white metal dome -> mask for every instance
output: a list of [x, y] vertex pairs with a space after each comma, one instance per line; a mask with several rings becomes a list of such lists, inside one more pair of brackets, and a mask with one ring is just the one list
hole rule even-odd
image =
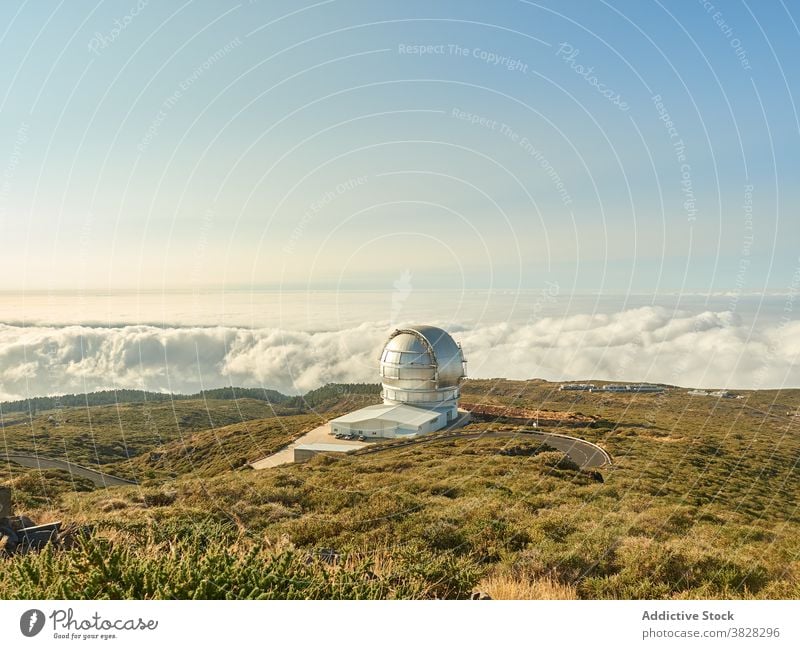
[[434, 326], [422, 325], [394, 330], [386, 343], [380, 357], [380, 372], [383, 390], [382, 395], [386, 403], [403, 403], [431, 408], [446, 407], [455, 409], [459, 395], [459, 384], [465, 376], [465, 362], [461, 348], [446, 331]]

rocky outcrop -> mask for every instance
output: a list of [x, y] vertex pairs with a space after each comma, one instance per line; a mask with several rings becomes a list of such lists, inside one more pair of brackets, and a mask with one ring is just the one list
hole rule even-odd
[[75, 527], [63, 530], [61, 521], [42, 524], [37, 524], [27, 516], [22, 515], [14, 516], [11, 501], [11, 489], [7, 487], [0, 487], [0, 555], [23, 554], [32, 551], [40, 550], [49, 544], [55, 544], [61, 547], [67, 547], [74, 543], [77, 534], [83, 534], [86, 530]]

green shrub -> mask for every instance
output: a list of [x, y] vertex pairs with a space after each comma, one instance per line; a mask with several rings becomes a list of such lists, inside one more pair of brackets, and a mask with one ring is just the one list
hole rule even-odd
[[177, 499], [177, 491], [156, 489], [154, 490], [149, 490], [142, 494], [143, 502], [146, 507], [162, 507], [172, 505]]
[[313, 554], [292, 549], [276, 550], [247, 538], [238, 538], [233, 542], [224, 530], [212, 528], [205, 534], [184, 532], [183, 539], [161, 544], [118, 543], [100, 537], [80, 541], [75, 549], [66, 552], [49, 546], [41, 552], [19, 556], [0, 562], [0, 596], [4, 599], [150, 599], [370, 599], [439, 597], [446, 598], [466, 598], [480, 573], [468, 560], [445, 554], [434, 555], [421, 549], [397, 551], [390, 561], [380, 557], [342, 557], [332, 565]]
[[533, 462], [542, 466], [559, 470], [580, 471], [579, 465], [569, 458], [568, 454], [558, 451], [548, 451], [535, 456]]
[[465, 536], [460, 526], [452, 522], [437, 520], [425, 526], [422, 532], [422, 538], [429, 547], [436, 550], [457, 550], [464, 547], [465, 543]]

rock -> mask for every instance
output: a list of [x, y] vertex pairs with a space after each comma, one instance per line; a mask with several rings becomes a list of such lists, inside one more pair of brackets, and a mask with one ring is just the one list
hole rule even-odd
[[492, 600], [492, 597], [487, 593], [480, 591], [476, 591], [471, 594], [470, 597], [471, 600]]
[[21, 535], [19, 544], [17, 550], [22, 553], [32, 550], [40, 550], [46, 545], [56, 538], [57, 534], [57, 530], [54, 529], [50, 530], [39, 530]]
[[30, 550], [40, 550], [47, 544], [57, 539], [59, 530], [61, 526], [61, 522], [57, 522], [47, 524], [24, 528], [16, 532], [19, 538], [17, 551], [24, 553]]
[[11, 517], [13, 513], [11, 497], [12, 493], [10, 487], [0, 486], [0, 518], [6, 518]]
[[23, 515], [24, 516], [16, 516], [7, 518], [8, 524], [14, 531], [18, 531], [25, 528], [34, 527], [35, 523], [28, 517]]
[[62, 523], [60, 521], [46, 524], [29, 526], [28, 526], [17, 531], [20, 536], [27, 534], [30, 534], [40, 532], [58, 532], [61, 527]]
[[16, 530], [8, 524], [6, 523], [7, 519], [0, 519], [0, 534], [16, 539], [17, 535]]
[[0, 527], [0, 553], [4, 552], [7, 554], [11, 554], [16, 550], [18, 543], [18, 536], [14, 530], [9, 527]]

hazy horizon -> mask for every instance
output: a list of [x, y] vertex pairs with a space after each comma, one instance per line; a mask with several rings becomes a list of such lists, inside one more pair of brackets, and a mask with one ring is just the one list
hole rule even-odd
[[648, 381], [693, 387], [744, 388], [800, 387], [800, 371], [796, 363], [800, 348], [800, 322], [787, 318], [785, 310], [795, 296], [581, 296], [561, 294], [556, 284], [548, 291], [488, 291], [436, 292], [415, 289], [413, 275], [384, 291], [210, 292], [43, 294], [23, 304], [0, 293], [0, 400], [120, 388], [193, 393], [201, 389], [228, 386], [269, 388], [296, 395], [330, 382], [377, 382], [377, 354], [392, 328], [413, 323], [439, 324], [464, 345], [470, 378]]

